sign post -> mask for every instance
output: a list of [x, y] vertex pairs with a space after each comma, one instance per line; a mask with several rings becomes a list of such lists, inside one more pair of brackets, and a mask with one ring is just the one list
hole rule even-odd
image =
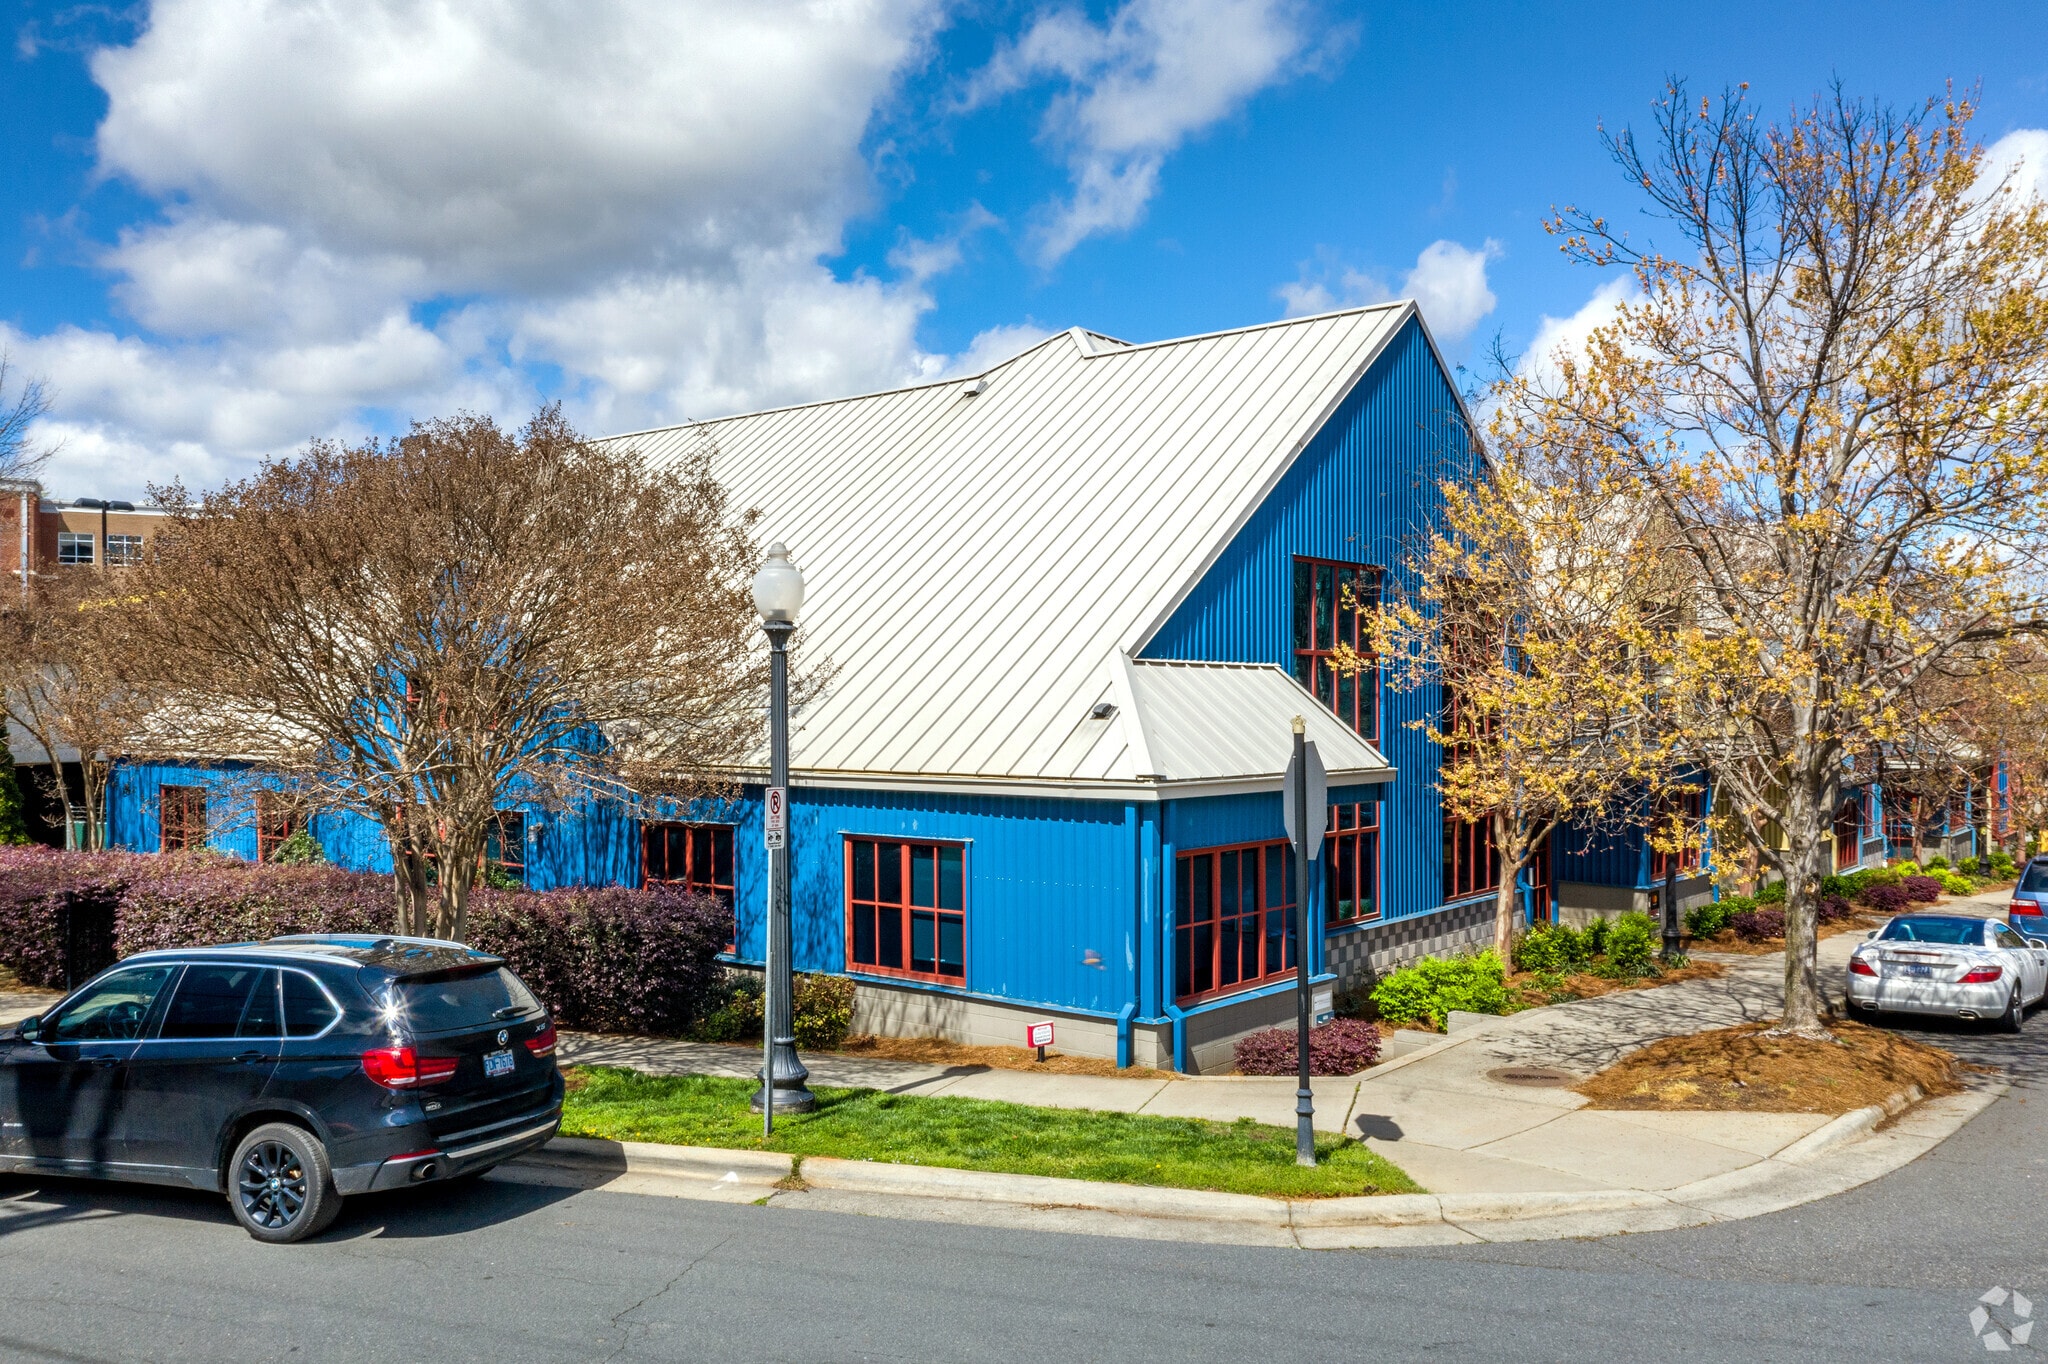
[[1327, 776], [1314, 745], [1305, 740], [1305, 719], [1298, 715], [1292, 719], [1292, 751], [1283, 782], [1283, 819], [1295, 856], [1294, 934], [1297, 977], [1297, 1164], [1315, 1167], [1310, 1051], [1313, 943], [1308, 915], [1311, 860], [1319, 855], [1327, 823]]
[[1027, 1047], [1035, 1047], [1037, 1051], [1037, 1060], [1041, 1063], [1045, 1061], [1045, 1048], [1054, 1043], [1054, 1023], [1049, 1021], [1031, 1023], [1027, 1025]]
[[788, 821], [787, 792], [786, 787], [770, 786], [765, 789], [764, 812], [765, 847], [771, 850], [785, 849], [787, 845]]

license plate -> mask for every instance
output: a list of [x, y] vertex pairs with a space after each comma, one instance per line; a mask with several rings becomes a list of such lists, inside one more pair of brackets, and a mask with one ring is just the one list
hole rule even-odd
[[511, 1074], [515, 1066], [515, 1058], [513, 1050], [507, 1049], [484, 1054], [484, 1071], [488, 1079]]
[[1906, 964], [1899, 967], [1900, 973], [1904, 976], [1912, 978], [1932, 978], [1935, 969], [1929, 965]]

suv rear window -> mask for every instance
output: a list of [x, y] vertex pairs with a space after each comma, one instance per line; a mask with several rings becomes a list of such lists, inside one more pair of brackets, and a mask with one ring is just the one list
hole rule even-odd
[[2048, 862], [2034, 861], [2029, 864], [2019, 889], [2028, 892], [2039, 892], [2048, 891]]
[[521, 1014], [539, 1011], [540, 1004], [509, 969], [499, 969], [451, 978], [396, 981], [392, 988], [393, 997], [405, 1020], [416, 1033], [427, 1033], [491, 1026]]

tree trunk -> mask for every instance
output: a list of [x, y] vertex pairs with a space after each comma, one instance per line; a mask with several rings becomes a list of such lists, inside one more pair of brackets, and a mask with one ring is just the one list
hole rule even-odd
[[394, 885], [399, 935], [404, 936], [428, 936], [428, 905], [430, 893], [426, 878], [426, 862], [422, 856], [404, 844], [401, 837], [392, 840], [394, 870]]
[[1822, 829], [1832, 823], [1840, 783], [1824, 761], [1807, 767], [1808, 773], [1818, 767], [1820, 775], [1799, 780], [1789, 795], [1788, 855], [1785, 861], [1786, 883], [1784, 989], [1784, 1011], [1777, 1032], [1820, 1038], [1830, 1037], [1825, 1021], [1828, 1011], [1817, 971], [1817, 899], [1821, 881], [1827, 874], [1827, 843], [1821, 838]]
[[1496, 908], [1493, 941], [1493, 949], [1505, 967], [1511, 969], [1512, 949], [1521, 925], [1521, 901], [1518, 884], [1520, 871], [1527, 856], [1526, 840], [1517, 836], [1513, 816], [1497, 812], [1490, 821], [1490, 832], [1500, 865], [1499, 880], [1495, 895]]

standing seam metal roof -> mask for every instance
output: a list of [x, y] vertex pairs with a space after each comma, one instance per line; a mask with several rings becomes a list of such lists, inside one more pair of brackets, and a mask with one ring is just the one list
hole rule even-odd
[[[802, 776], [1082, 787], [1152, 780], [1222, 780], [1253, 756], [1224, 742], [1198, 758], [1188, 742], [1162, 737], [1187, 775], [1140, 772], [1128, 727], [1140, 723], [1128, 696], [1104, 731], [1082, 740], [1076, 726], [1102, 698], [1120, 659], [1137, 653], [1414, 310], [1401, 302], [1138, 346], [1073, 328], [985, 371], [986, 387], [969, 397], [974, 377], [613, 437], [660, 467], [709, 439], [713, 469], [734, 505], [761, 509], [763, 539], [787, 542], [809, 585], [798, 656], [829, 657], [837, 671], [832, 688], [796, 720], [792, 762]], [[1198, 669], [1176, 677], [1173, 724], [1197, 724], [1193, 691], [1219, 687], [1214, 715], [1229, 716], [1228, 699], [1288, 705], [1269, 683]], [[1284, 674], [1267, 669], [1298, 695], [1293, 709], [1314, 703]]]

